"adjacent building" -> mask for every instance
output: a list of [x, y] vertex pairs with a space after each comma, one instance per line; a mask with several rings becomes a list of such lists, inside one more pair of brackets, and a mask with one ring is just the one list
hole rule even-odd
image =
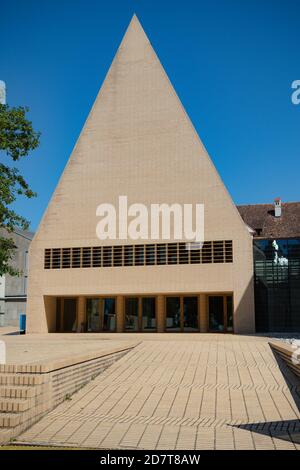
[[[33, 233], [29, 231], [25, 231], [16, 229], [13, 233], [8, 233], [5, 229], [0, 229], [0, 235], [14, 240], [15, 248], [15, 252], [12, 261], [13, 267], [20, 273], [19, 276], [12, 276], [8, 275], [0, 276], [0, 326], [17, 326], [19, 323], [19, 317], [21, 313], [26, 313], [26, 299], [27, 291], [28, 269], [28, 251], [30, 243], [33, 237]], [[6, 86], [4, 81], [0, 80], [0, 104], [6, 104]]]
[[19, 317], [21, 313], [26, 313], [27, 282], [28, 280], [28, 254], [29, 246], [34, 234], [30, 231], [16, 230], [12, 233], [8, 233], [3, 229], [1, 229], [1, 236], [12, 238], [16, 247], [12, 262], [12, 266], [19, 271], [20, 275], [18, 276], [11, 276], [8, 274], [0, 277], [0, 326], [19, 326]]
[[253, 242], [254, 254], [254, 279], [256, 332], [300, 332], [300, 202], [282, 203], [278, 197], [273, 204], [265, 204], [238, 206], [239, 212], [246, 223], [253, 228], [254, 238]]

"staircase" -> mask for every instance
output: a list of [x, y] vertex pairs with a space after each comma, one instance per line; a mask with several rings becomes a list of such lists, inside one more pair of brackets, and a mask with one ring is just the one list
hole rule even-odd
[[107, 354], [94, 352], [87, 355], [66, 360], [62, 360], [47, 364], [9, 365], [0, 365], [0, 445], [10, 441], [37, 421], [44, 415], [69, 397], [87, 383], [102, 372], [125, 354], [132, 349], [132, 346], [125, 346]]
[[7, 442], [20, 433], [35, 422], [49, 410], [51, 401], [50, 398], [51, 394], [49, 393], [51, 386], [49, 374], [33, 374], [23, 373], [7, 372], [5, 373], [0, 373], [0, 443]]

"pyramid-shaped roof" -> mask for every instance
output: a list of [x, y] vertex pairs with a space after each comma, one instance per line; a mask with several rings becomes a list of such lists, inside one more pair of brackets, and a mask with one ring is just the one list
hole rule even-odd
[[41, 241], [48, 246], [92, 246], [99, 243], [95, 230], [97, 222], [96, 207], [103, 202], [117, 204], [119, 195], [126, 195], [129, 203], [205, 203], [205, 238], [211, 240], [232, 238], [239, 233], [249, 236], [241, 218], [179, 99], [138, 19], [134, 14], [60, 180], [38, 230], [35, 241]]

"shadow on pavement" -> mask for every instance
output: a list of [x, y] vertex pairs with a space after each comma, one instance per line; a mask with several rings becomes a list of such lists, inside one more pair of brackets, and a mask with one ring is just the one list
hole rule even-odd
[[[257, 433], [284, 440], [291, 441], [296, 444], [300, 444], [300, 419], [293, 419], [291, 420], [287, 420], [268, 422], [250, 423], [238, 425], [231, 425], [231, 426]], [[274, 356], [281, 372], [293, 398], [298, 411], [300, 411], [300, 380], [287, 365], [283, 359], [272, 350]]]

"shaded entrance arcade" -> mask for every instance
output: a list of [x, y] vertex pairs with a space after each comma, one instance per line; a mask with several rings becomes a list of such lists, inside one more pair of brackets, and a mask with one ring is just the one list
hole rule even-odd
[[233, 293], [224, 293], [204, 294], [129, 295], [103, 296], [92, 296], [64, 297], [56, 298], [56, 325], [52, 331], [57, 332], [147, 332], [151, 333], [156, 332], [209, 332], [230, 333], [234, 332], [233, 317]]

